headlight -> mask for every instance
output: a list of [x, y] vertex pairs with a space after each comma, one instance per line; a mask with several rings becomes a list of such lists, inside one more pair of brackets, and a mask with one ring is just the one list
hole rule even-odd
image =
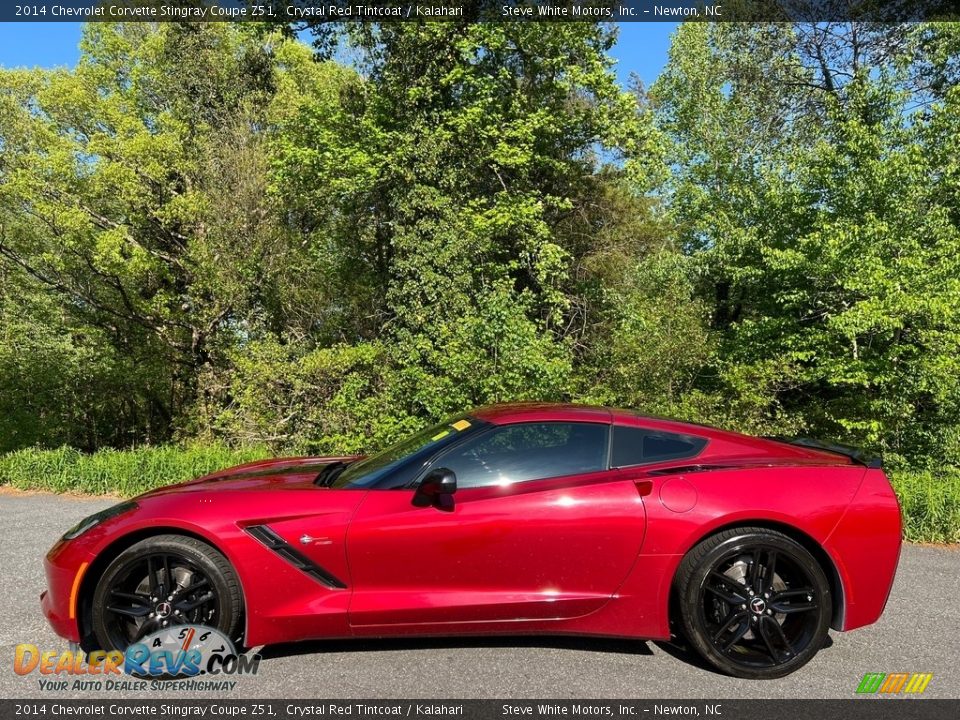
[[132, 501], [128, 501], [118, 504], [86, 517], [66, 532], [61, 539], [66, 540], [71, 540], [76, 538], [88, 531], [97, 525], [110, 518], [120, 515], [138, 508], [138, 505]]

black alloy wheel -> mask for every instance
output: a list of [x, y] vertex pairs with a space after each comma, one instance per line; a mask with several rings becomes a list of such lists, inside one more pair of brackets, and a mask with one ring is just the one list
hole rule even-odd
[[832, 600], [828, 581], [818, 562], [805, 547], [785, 534], [765, 528], [734, 528], [707, 538], [687, 554], [678, 570], [677, 585], [684, 631], [694, 648], [710, 663], [727, 674], [752, 679], [776, 678], [789, 674], [808, 662], [822, 646], [827, 637], [832, 614]]
[[104, 572], [94, 591], [92, 606], [92, 627], [99, 647], [106, 650], [122, 650], [152, 633], [172, 625], [197, 624], [216, 628], [231, 638], [236, 636], [241, 613], [240, 588], [229, 562], [217, 551], [201, 541], [186, 536], [164, 535], [146, 539], [133, 545], [115, 558]]

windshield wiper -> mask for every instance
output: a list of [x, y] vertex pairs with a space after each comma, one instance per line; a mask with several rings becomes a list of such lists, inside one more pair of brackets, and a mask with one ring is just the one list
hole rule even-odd
[[314, 480], [314, 484], [323, 487], [329, 487], [346, 467], [349, 463], [345, 461], [336, 461], [324, 467]]

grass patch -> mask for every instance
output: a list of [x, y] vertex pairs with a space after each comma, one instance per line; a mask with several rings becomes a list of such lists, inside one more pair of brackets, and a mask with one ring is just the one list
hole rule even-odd
[[117, 494], [128, 498], [154, 488], [195, 478], [217, 470], [270, 456], [266, 448], [233, 449], [221, 444], [180, 446], [169, 445], [122, 450], [105, 449], [89, 454], [67, 447], [50, 450], [28, 448], [0, 455], [0, 485], [7, 484], [17, 489], [94, 494]]
[[905, 538], [910, 542], [960, 543], [960, 469], [948, 469], [943, 471], [889, 471], [891, 481], [900, 501], [903, 515]]

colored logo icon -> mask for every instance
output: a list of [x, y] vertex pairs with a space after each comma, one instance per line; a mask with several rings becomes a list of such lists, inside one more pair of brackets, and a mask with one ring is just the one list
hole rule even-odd
[[900, 672], [896, 673], [869, 673], [865, 674], [855, 692], [859, 694], [919, 694], [925, 691], [933, 677], [933, 673], [913, 673]]

